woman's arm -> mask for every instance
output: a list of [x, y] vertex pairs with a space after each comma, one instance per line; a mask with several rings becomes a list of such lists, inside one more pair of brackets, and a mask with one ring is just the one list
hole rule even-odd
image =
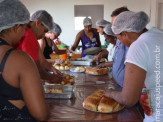
[[120, 92], [113, 90], [108, 90], [105, 94], [105, 96], [110, 97], [116, 100], [116, 101], [120, 103], [128, 106], [132, 106], [138, 102], [136, 101], [138, 101], [141, 94], [142, 90], [146, 75], [146, 71], [139, 67], [135, 65], [130, 63], [126, 63], [125, 72], [124, 81], [124, 85], [122, 91]]
[[81, 39], [82, 33], [82, 31], [80, 31], [77, 35], [74, 43], [72, 47], [71, 46], [71, 50], [75, 51], [75, 50], [77, 47]]
[[98, 61], [99, 63], [100, 59], [105, 58], [106, 58], [107, 60], [109, 52], [105, 49], [102, 49], [99, 53], [98, 55], [94, 56], [94, 59], [93, 57], [92, 62]]
[[46, 102], [44, 98], [43, 89], [40, 79], [40, 74], [39, 76], [38, 70], [35, 63], [34, 62], [27, 54], [20, 51], [19, 52], [17, 51], [18, 52], [16, 55], [17, 58], [15, 59], [19, 59], [17, 61], [17, 66], [15, 70], [17, 70], [18, 74], [18, 78], [20, 86], [21, 91], [24, 99], [24, 101], [28, 109], [30, 114], [36, 119], [40, 121], [46, 120], [46, 119], [48, 115], [48, 108]]
[[99, 34], [97, 31], [97, 29], [94, 29], [94, 31], [96, 35], [97, 42], [99, 47], [101, 47], [101, 43], [100, 39]]
[[99, 68], [112, 67], [113, 65], [113, 61], [109, 62], [107, 62], [99, 64], [97, 67]]
[[38, 40], [38, 42], [40, 46], [41, 51], [43, 54], [45, 47], [45, 41], [42, 37], [42, 39]]

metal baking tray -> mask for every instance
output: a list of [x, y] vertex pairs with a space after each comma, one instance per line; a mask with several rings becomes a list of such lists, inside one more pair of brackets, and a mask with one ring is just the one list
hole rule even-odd
[[92, 65], [92, 59], [86, 59], [82, 58], [84, 59], [80, 58], [78, 58], [74, 59], [70, 60], [70, 61], [72, 65], [85, 65], [83, 66], [88, 65]]
[[73, 96], [73, 92], [64, 92], [62, 93], [44, 93], [45, 97], [45, 98], [49, 98], [62, 99], [71, 99]]
[[[44, 87], [44, 92], [45, 98], [49, 98], [64, 99], [71, 99], [73, 97], [73, 93], [74, 85], [57, 85], [53, 84], [55, 85], [46, 85], [42, 86]], [[45, 92], [47, 88], [62, 88], [62, 91], [64, 92], [60, 93], [45, 93]]]

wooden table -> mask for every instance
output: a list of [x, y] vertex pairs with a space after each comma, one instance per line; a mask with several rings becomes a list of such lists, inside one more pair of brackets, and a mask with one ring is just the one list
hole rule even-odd
[[68, 100], [61, 100], [51, 99], [47, 99], [48, 105], [50, 106], [51, 110], [50, 115], [48, 121], [73, 121], [71, 122], [78, 121], [84, 121], [82, 122], [89, 121], [95, 121], [93, 120], [104, 121], [115, 122], [119, 121], [122, 122], [141, 122], [143, 121], [143, 117], [141, 113], [140, 112], [139, 107], [135, 106], [130, 108], [126, 107], [122, 110], [118, 112], [114, 113], [106, 114], [93, 112], [86, 110], [82, 107], [82, 103], [85, 98], [93, 92], [99, 89], [103, 89], [105, 90], [107, 88], [109, 84], [113, 84], [116, 88], [118, 90], [120, 90], [120, 87], [113, 81], [109, 75], [97, 76], [90, 75], [83, 73], [72, 73], [68, 71], [64, 71], [64, 73], [67, 73], [75, 76], [76, 80], [76, 82], [74, 90], [74, 96], [72, 99]]

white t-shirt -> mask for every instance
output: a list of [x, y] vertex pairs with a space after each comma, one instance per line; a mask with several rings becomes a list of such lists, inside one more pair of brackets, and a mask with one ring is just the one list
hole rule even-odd
[[[151, 96], [151, 101], [152, 113], [153, 111], [152, 116], [155, 120], [155, 121], [160, 120], [160, 122], [163, 122], [163, 97], [159, 97], [162, 95], [163, 95], [163, 62], [162, 64], [163, 58], [163, 31], [159, 30], [156, 28], [152, 28], [152, 29], [144, 33], [134, 42], [133, 42], [129, 48], [126, 58], [125, 62], [128, 62], [134, 64], [138, 66], [146, 71], [146, 75], [145, 84], [147, 89], [148, 89]], [[148, 119], [152, 117], [146, 118], [148, 117], [147, 115], [145, 119]], [[149, 121], [150, 122], [153, 120]]]
[[110, 43], [107, 49], [109, 53], [108, 57], [108, 61], [113, 61], [115, 48], [115, 45], [111, 44]]

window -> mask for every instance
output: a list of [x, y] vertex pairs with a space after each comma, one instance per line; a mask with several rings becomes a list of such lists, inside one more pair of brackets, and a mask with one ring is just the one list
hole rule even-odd
[[104, 14], [104, 5], [75, 5], [74, 8], [74, 12], [75, 16], [74, 14], [75, 24], [75, 30], [82, 30], [84, 28], [83, 25], [83, 19], [86, 17], [91, 18], [89, 19], [93, 19], [92, 20], [93, 25], [91, 26], [95, 27], [95, 24], [97, 20], [103, 18]]

